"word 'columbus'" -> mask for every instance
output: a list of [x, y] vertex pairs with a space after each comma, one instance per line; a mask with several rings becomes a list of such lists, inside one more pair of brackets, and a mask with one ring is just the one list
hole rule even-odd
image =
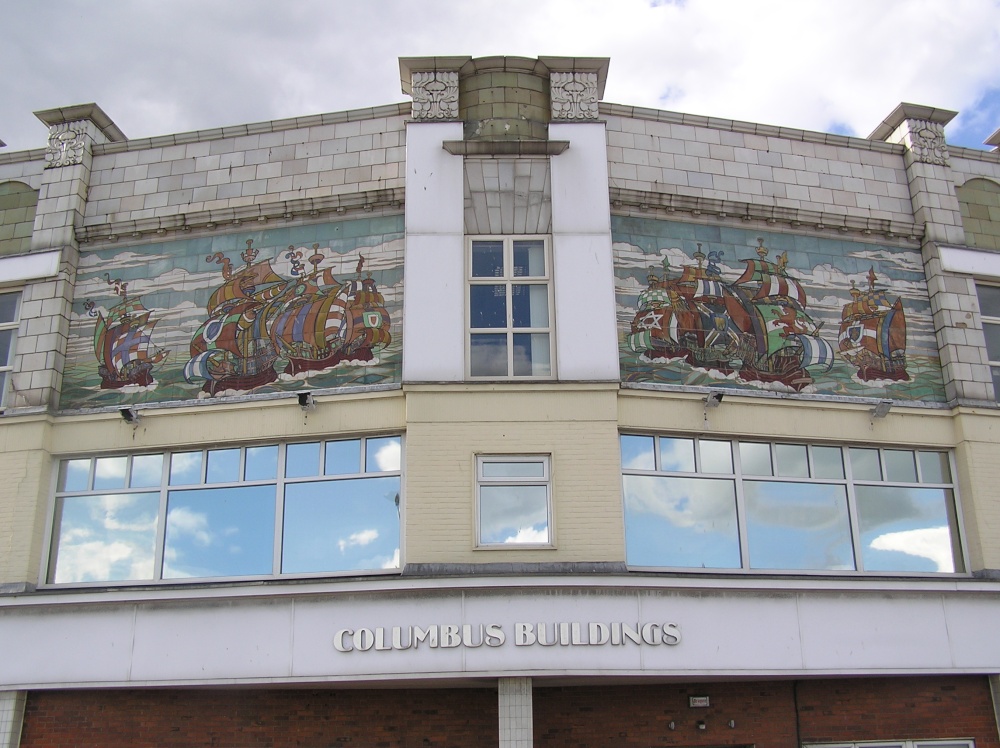
[[[501, 624], [489, 623], [476, 626], [469, 624], [433, 624], [425, 628], [417, 626], [401, 626], [352, 629], [339, 629], [334, 636], [334, 647], [340, 652], [363, 651], [383, 651], [417, 649], [422, 645], [429, 648], [482, 647], [499, 647], [506, 643], [507, 635]], [[550, 623], [514, 623], [514, 646], [579, 646], [623, 645], [629, 642], [638, 645], [661, 645], [674, 646], [681, 642], [681, 634], [678, 624], [672, 622], [639, 624], [590, 622], [585, 626], [579, 622]]]

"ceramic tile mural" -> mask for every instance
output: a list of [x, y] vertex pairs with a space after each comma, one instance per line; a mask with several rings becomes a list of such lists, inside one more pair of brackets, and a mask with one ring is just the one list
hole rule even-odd
[[62, 409], [400, 382], [401, 365], [401, 328], [403, 257], [403, 221], [400, 215], [180, 240], [137, 246], [120, 246], [81, 252], [61, 400]]
[[920, 251], [842, 240], [615, 216], [612, 224], [622, 380], [627, 382], [749, 388], [786, 392], [934, 401], [945, 401], [942, 379]]

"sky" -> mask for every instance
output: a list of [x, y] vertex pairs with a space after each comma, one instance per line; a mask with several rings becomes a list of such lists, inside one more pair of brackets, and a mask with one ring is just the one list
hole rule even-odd
[[45, 147], [47, 132], [33, 111], [96, 101], [130, 139], [387, 104], [408, 100], [400, 91], [398, 56], [585, 56], [611, 58], [604, 101], [681, 112], [866, 137], [902, 100], [960, 112], [945, 130], [950, 144], [980, 149], [1000, 123], [1000, 0], [472, 0], [100, 0], [0, 0], [0, 139], [8, 145], [1, 152]]

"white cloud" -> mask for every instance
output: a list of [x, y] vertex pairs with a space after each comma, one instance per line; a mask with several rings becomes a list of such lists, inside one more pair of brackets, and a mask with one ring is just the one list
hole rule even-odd
[[203, 513], [196, 512], [187, 507], [177, 507], [170, 510], [167, 517], [168, 532], [182, 536], [190, 536], [198, 545], [205, 546], [211, 545], [213, 541], [213, 535], [208, 529], [209, 524], [207, 516]]
[[954, 564], [949, 527], [943, 526], [888, 533], [876, 537], [870, 542], [870, 547], [875, 550], [894, 551], [931, 560], [936, 566], [937, 572], [954, 572]]
[[366, 546], [375, 541], [379, 536], [378, 529], [366, 529], [351, 535], [346, 539], [341, 539], [337, 542], [341, 552], [344, 553], [347, 548], [359, 546]]
[[401, 459], [401, 445], [398, 439], [387, 443], [378, 450], [375, 455], [375, 461], [379, 471], [383, 472], [396, 471], [400, 469]]
[[548, 530], [545, 526], [537, 529], [532, 527], [523, 527], [518, 530], [516, 534], [506, 538], [503, 542], [506, 544], [536, 544], [549, 543]]

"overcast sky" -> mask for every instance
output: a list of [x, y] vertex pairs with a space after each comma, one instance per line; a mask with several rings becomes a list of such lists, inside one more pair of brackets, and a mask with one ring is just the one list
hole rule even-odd
[[397, 57], [434, 55], [599, 56], [612, 58], [604, 101], [866, 137], [902, 100], [961, 112], [946, 131], [949, 143], [978, 148], [1000, 125], [1000, 0], [464, 0], [0, 0], [0, 136], [9, 151], [44, 147], [47, 133], [32, 111], [96, 101], [130, 139], [406, 101], [400, 89]]

